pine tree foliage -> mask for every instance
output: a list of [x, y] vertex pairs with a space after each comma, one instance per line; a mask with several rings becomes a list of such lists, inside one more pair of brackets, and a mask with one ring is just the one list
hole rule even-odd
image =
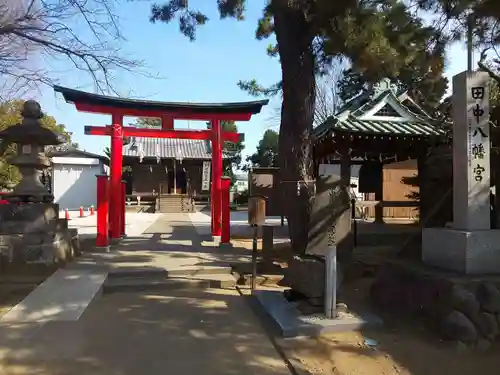
[[246, 165], [244, 169], [249, 169], [252, 167], [277, 167], [278, 157], [278, 152], [279, 134], [273, 130], [269, 129], [264, 132], [264, 133], [258, 145], [255, 153], [247, 157], [246, 162], [247, 160], [248, 165]]
[[[279, 59], [282, 72], [282, 80], [271, 87], [263, 87], [255, 80], [243, 81], [238, 84], [252, 95], [282, 94], [281, 122], [279, 138], [280, 173], [283, 181], [311, 181], [313, 171], [311, 133], [313, 127], [317, 76], [328, 71], [334, 58], [344, 58], [350, 62], [351, 70], [348, 75], [352, 83], [357, 83], [348, 89], [355, 91], [383, 77], [395, 78], [404, 87], [412, 91], [417, 100], [422, 99], [431, 107], [435, 107], [439, 102], [447, 84], [442, 76], [445, 49], [449, 42], [463, 36], [466, 26], [467, 15], [472, 12], [475, 22], [476, 45], [497, 45], [498, 38], [496, 24], [500, 14], [500, 6], [496, 0], [353, 0], [340, 1], [323, 0], [268, 0], [256, 28], [256, 39], [265, 39], [274, 33], [276, 45], [267, 47], [268, 54]], [[288, 220], [293, 250], [299, 253], [304, 251], [307, 241], [307, 224], [310, 218], [310, 205], [312, 193], [305, 184], [299, 195], [291, 187], [283, 186], [283, 200], [289, 200], [294, 194], [296, 204], [293, 208], [283, 207]], [[195, 40], [198, 26], [204, 25], [209, 19], [197, 10], [189, 7], [187, 0], [170, 0], [164, 5], [154, 5], [150, 20], [170, 22], [178, 18], [180, 31], [191, 40]], [[216, 0], [221, 18], [244, 19], [246, 0]], [[424, 16], [431, 14], [433, 22], [424, 23]]]

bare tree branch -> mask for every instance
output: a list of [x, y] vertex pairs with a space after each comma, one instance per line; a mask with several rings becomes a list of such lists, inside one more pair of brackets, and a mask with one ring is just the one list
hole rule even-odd
[[[342, 103], [338, 83], [342, 78], [345, 65], [342, 61], [335, 60], [331, 67], [321, 76], [317, 78], [314, 123], [315, 126], [319, 125], [324, 122], [330, 117], [335, 115], [338, 111]], [[268, 120], [272, 125], [270, 127], [271, 129], [279, 127], [281, 119], [281, 104], [275, 108]]]
[[339, 109], [341, 104], [340, 91], [339, 93], [338, 82], [342, 79], [343, 71], [343, 64], [335, 62], [325, 75], [318, 79], [316, 91], [316, 98], [314, 118], [314, 125], [319, 125], [325, 122], [330, 117], [335, 115]]
[[119, 69], [130, 71], [141, 66], [141, 62], [121, 56], [119, 45], [124, 40], [119, 27], [118, 18], [114, 11], [117, 0], [0, 0], [0, 75], [4, 83], [0, 87], [0, 99], [7, 99], [11, 95], [18, 95], [23, 92], [36, 88], [41, 84], [51, 85], [57, 83], [57, 76], [51, 69], [51, 61], [62, 59], [71, 62], [74, 68], [88, 73], [92, 79], [97, 90], [101, 92], [114, 91], [112, 82], [113, 72]]

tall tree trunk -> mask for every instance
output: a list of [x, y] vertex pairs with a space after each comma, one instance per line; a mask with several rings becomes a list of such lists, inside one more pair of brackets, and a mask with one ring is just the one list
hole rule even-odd
[[[276, 36], [279, 48], [280, 61], [282, 70], [283, 94], [279, 140], [279, 157], [280, 175], [282, 183], [282, 207], [288, 220], [290, 237], [293, 251], [297, 254], [304, 254], [307, 244], [312, 192], [313, 167], [311, 133], [313, 126], [316, 84], [315, 77], [315, 60], [312, 48], [312, 38], [308, 24], [301, 10], [291, 7], [288, 0], [272, 0]], [[296, 181], [300, 181], [300, 193], [298, 194]]]

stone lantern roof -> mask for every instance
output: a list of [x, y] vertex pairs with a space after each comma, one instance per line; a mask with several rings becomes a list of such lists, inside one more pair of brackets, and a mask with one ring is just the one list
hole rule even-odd
[[34, 144], [42, 146], [51, 145], [57, 145], [63, 143], [63, 141], [57, 134], [41, 125], [41, 119], [44, 115], [42, 111], [39, 103], [33, 100], [29, 100], [24, 103], [22, 113], [23, 121], [0, 132], [0, 139], [7, 143]]

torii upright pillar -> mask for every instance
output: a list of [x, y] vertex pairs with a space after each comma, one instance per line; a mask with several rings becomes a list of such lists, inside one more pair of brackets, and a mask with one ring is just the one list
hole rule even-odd
[[212, 173], [211, 196], [211, 214], [212, 212], [211, 222], [212, 236], [217, 237], [221, 237], [221, 216], [222, 212], [221, 199], [221, 181], [223, 165], [222, 160], [221, 124], [219, 120], [211, 120], [212, 140]]
[[110, 232], [110, 239], [119, 239], [121, 236], [121, 227], [123, 203], [122, 202], [122, 177], [123, 155], [123, 115], [119, 114], [112, 114], [111, 152], [110, 181], [109, 188], [109, 210]]

